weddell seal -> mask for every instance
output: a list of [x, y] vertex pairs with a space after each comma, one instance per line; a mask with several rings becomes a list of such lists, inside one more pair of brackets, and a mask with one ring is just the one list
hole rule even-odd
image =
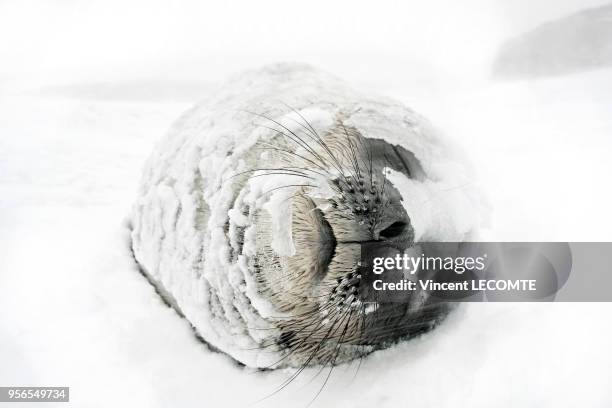
[[430, 329], [449, 311], [446, 304], [432, 302], [421, 292], [402, 302], [365, 302], [359, 286], [365, 279], [359, 268], [363, 242], [397, 242], [401, 251], [425, 240], [463, 241], [473, 237], [479, 224], [479, 201], [465, 169], [422, 117], [394, 100], [363, 95], [330, 75], [304, 65], [280, 64], [237, 75], [178, 119], [147, 161], [138, 195], [130, 217], [132, 252], [141, 270], [169, 305], [188, 320], [205, 343], [247, 366], [263, 368], [333, 365], [351, 360]]

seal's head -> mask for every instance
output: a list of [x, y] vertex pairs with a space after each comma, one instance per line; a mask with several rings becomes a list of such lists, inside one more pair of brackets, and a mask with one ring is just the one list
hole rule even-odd
[[402, 194], [387, 176], [392, 172], [398, 172], [409, 178], [421, 178], [424, 172], [412, 152], [379, 139], [369, 139], [337, 117], [333, 125], [322, 134], [304, 121], [301, 131], [294, 131], [284, 126], [277, 128], [277, 140], [259, 146], [273, 153], [266, 156], [266, 168], [255, 169], [254, 176], [281, 176], [284, 183], [271, 190], [290, 189], [281, 201], [290, 207], [291, 220], [289, 233], [281, 239], [288, 241], [289, 251], [279, 251], [279, 229], [273, 226], [274, 210], [260, 211], [257, 215], [258, 234], [257, 239], [258, 252], [253, 264], [260, 290], [283, 315], [274, 322], [279, 329], [276, 345], [284, 351], [283, 364], [290, 365], [335, 364], [360, 357], [369, 352], [428, 330], [447, 313], [447, 305], [431, 301], [424, 292], [415, 291], [392, 298], [382, 298], [371, 290], [373, 279], [398, 278], [388, 274], [374, 277], [372, 273], [372, 256], [391, 257], [415, 248], [415, 236], [410, 216], [404, 207]]
[[464, 155], [456, 156], [454, 150], [421, 116], [397, 101], [358, 93], [338, 79], [309, 67], [281, 64], [238, 75], [179, 118], [148, 159], [130, 219], [131, 247], [139, 268], [167, 303], [184, 316], [207, 344], [246, 365], [259, 368], [341, 363], [428, 329], [446, 313], [445, 305], [435, 303], [428, 294], [411, 290], [380, 294], [371, 290], [374, 279], [398, 282], [398, 276], [388, 270], [374, 277], [371, 260], [410, 252], [418, 257], [424, 242], [460, 242], [468, 240], [480, 223], [480, 202], [464, 164]]

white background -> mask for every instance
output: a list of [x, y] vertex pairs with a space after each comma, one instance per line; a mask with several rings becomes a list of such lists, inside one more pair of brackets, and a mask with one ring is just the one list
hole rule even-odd
[[[134, 268], [121, 226], [135, 194], [141, 166], [154, 145], [175, 118], [230, 73], [278, 61], [305, 61], [342, 77], [363, 89], [396, 97], [434, 122], [470, 156], [492, 208], [490, 239], [595, 241], [612, 239], [610, 176], [612, 172], [612, 69], [606, 68], [557, 77], [507, 82], [491, 81], [490, 65], [502, 41], [552, 19], [605, 2], [574, 0], [379, 2], [281, 1], [234, 2], [124, 1], [66, 1], [0, 1], [0, 385], [70, 386], [72, 407], [182, 407], [247, 406], [276, 389], [291, 372], [258, 373], [232, 365], [225, 357], [210, 352], [195, 339], [188, 324], [167, 308]], [[612, 308], [607, 304], [466, 304], [435, 332], [366, 358], [355, 377], [356, 364], [336, 368], [315, 406], [470, 407], [507, 406], [610, 406], [612, 374]], [[328, 371], [308, 370], [294, 384], [256, 406], [306, 406], [323, 383]]]

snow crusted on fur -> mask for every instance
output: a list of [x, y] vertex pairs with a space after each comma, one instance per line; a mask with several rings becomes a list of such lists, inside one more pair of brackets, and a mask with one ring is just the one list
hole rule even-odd
[[[260, 347], [270, 343], [278, 335], [271, 320], [280, 314], [258, 291], [250, 260], [256, 253], [256, 228], [251, 209], [262, 209], [270, 213], [273, 232], [272, 248], [280, 255], [291, 255], [294, 250], [291, 235], [291, 189], [279, 189], [271, 194], [267, 193], [280, 184], [292, 184], [286, 176], [257, 177], [239, 185], [232, 177], [250, 168], [246, 157], [257, 141], [274, 136], [275, 132], [260, 124], [265, 122], [259, 115], [264, 115], [291, 129], [297, 126], [296, 110], [322, 133], [331, 126], [336, 115], [340, 113], [366, 137], [382, 139], [411, 151], [421, 163], [426, 176], [423, 182], [408, 179], [400, 174], [390, 174], [391, 180], [399, 188], [410, 216], [414, 218], [417, 237], [421, 239], [454, 241], [469, 238], [479, 225], [479, 200], [471, 189], [468, 173], [422, 117], [395, 101], [381, 97], [372, 98], [353, 91], [344, 83], [328, 74], [303, 65], [281, 64], [242, 74], [231, 79], [208, 98], [187, 112], [174, 124], [146, 163], [138, 196], [132, 212], [132, 244], [135, 257], [148, 277], [186, 318], [209, 344], [249, 366], [265, 367], [279, 360], [273, 349]], [[313, 194], [328, 195], [324, 188]]]

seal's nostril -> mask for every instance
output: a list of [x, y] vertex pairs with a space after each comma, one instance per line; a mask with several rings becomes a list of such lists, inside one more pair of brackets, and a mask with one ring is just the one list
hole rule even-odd
[[407, 227], [407, 223], [402, 221], [397, 221], [392, 224], [383, 230], [379, 233], [380, 236], [386, 238], [393, 238], [398, 236], [402, 234], [406, 228]]

